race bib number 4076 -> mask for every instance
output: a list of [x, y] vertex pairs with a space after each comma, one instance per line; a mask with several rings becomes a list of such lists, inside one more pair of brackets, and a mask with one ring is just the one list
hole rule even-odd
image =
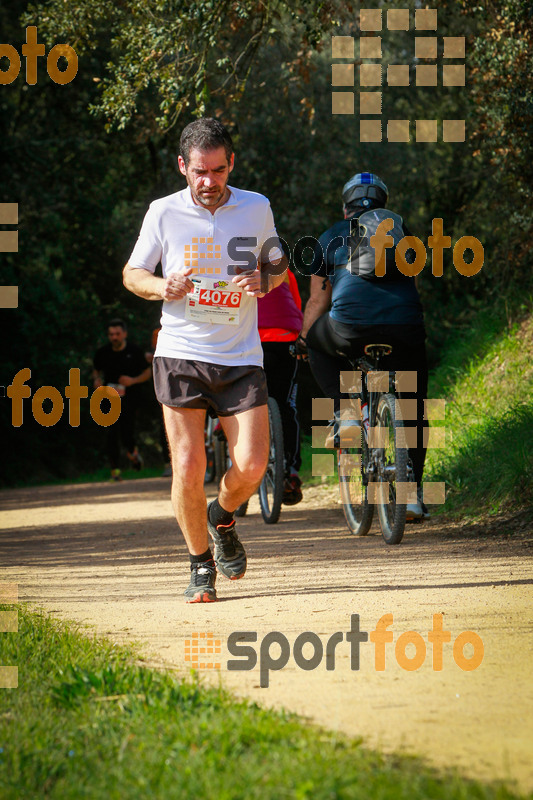
[[241, 294], [238, 292], [221, 291], [217, 289], [212, 290], [208, 289], [200, 290], [199, 301], [199, 305], [212, 306], [230, 306], [233, 308], [240, 306]]
[[242, 297], [242, 290], [230, 282], [222, 280], [212, 280], [194, 277], [193, 281], [195, 288], [193, 292], [186, 296], [186, 319], [195, 321], [237, 325], [239, 321], [239, 316]]

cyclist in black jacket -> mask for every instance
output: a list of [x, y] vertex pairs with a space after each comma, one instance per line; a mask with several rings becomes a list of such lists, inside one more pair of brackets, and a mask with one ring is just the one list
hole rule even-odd
[[[371, 173], [357, 173], [343, 187], [344, 220], [337, 222], [320, 236], [313, 263], [309, 299], [306, 305], [302, 331], [296, 347], [302, 352], [307, 351], [312, 372], [325, 395], [335, 400], [337, 414], [340, 399], [347, 397], [340, 392], [340, 371], [350, 369], [350, 362], [338, 353], [349, 353], [352, 358], [362, 355], [364, 346], [369, 343], [389, 343], [393, 349], [391, 355], [382, 360], [382, 369], [417, 371], [417, 393], [402, 393], [401, 397], [417, 397], [417, 447], [409, 450], [418, 489], [418, 502], [407, 505], [407, 520], [420, 519], [429, 515], [422, 501], [421, 486], [425, 456], [424, 437], [424, 400], [427, 396], [427, 366], [423, 310], [414, 278], [405, 276], [395, 267], [393, 249], [387, 249], [388, 262], [385, 277], [365, 273], [364, 264], [371, 252], [366, 229], [372, 225], [372, 216], [366, 213], [385, 208], [388, 198], [388, 189], [379, 177]], [[391, 212], [376, 212], [374, 222], [383, 217], [391, 216], [400, 237], [410, 235], [400, 216]], [[362, 217], [360, 224], [353, 224]]]

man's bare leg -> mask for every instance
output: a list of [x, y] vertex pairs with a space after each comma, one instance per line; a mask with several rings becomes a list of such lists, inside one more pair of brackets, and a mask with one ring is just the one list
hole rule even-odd
[[193, 555], [202, 555], [208, 548], [206, 501], [204, 486], [206, 463], [204, 440], [205, 409], [187, 409], [163, 406], [163, 411], [172, 462], [172, 482], [171, 499], [176, 519], [183, 533], [189, 552]]
[[232, 465], [221, 480], [218, 499], [221, 506], [228, 512], [232, 512], [250, 497], [258, 487], [264, 475], [268, 461], [269, 437], [268, 406], [264, 405], [229, 417], [221, 417], [220, 421], [227, 439]]
[[220, 421], [227, 438], [232, 465], [220, 481], [218, 498], [208, 505], [208, 529], [215, 543], [214, 557], [218, 572], [233, 580], [240, 578], [245, 574], [247, 563], [245, 550], [236, 533], [233, 513], [240, 504], [250, 497], [260, 483], [266, 468], [268, 456], [268, 413], [266, 405], [243, 412], [231, 417], [221, 417]]
[[191, 563], [191, 580], [184, 594], [187, 603], [210, 602], [216, 601], [216, 569], [208, 541], [206, 500], [203, 485], [206, 466], [204, 439], [205, 409], [183, 409], [163, 406], [163, 410], [171, 457], [173, 474], [171, 498], [176, 519], [182, 530], [189, 552], [189, 559]]

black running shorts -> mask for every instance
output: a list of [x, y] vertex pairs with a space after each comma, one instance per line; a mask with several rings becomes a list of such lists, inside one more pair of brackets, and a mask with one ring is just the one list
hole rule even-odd
[[262, 368], [255, 365], [241, 366], [227, 366], [211, 364], [206, 362], [165, 357], [155, 357], [153, 361], [153, 376], [156, 395], [159, 403], [172, 407], [204, 409], [211, 407], [218, 417], [230, 416], [266, 404], [268, 396], [265, 373]]

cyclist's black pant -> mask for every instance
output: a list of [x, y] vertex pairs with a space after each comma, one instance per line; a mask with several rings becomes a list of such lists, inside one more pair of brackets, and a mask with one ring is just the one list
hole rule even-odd
[[393, 349], [391, 354], [380, 361], [380, 368], [384, 370], [408, 370], [417, 372], [417, 391], [413, 393], [399, 392], [399, 398], [417, 398], [417, 447], [408, 449], [413, 466], [414, 476], [419, 486], [422, 479], [426, 451], [424, 446], [423, 429], [428, 425], [424, 419], [424, 400], [427, 396], [428, 373], [425, 343], [425, 331], [423, 326], [401, 325], [350, 326], [331, 319], [328, 312], [319, 318], [310, 329], [306, 337], [308, 348], [310, 366], [315, 379], [326, 396], [338, 401], [348, 396], [340, 392], [340, 371], [351, 370], [349, 360], [339, 353], [346, 353], [353, 357], [363, 356], [365, 344], [384, 343], [391, 345]]
[[268, 394], [277, 401], [280, 411], [283, 430], [286, 469], [288, 473], [291, 469], [298, 472], [301, 466], [300, 447], [300, 430], [298, 414], [296, 406], [298, 360], [290, 355], [289, 349], [292, 342], [262, 342], [264, 357], [264, 367], [267, 379]]

